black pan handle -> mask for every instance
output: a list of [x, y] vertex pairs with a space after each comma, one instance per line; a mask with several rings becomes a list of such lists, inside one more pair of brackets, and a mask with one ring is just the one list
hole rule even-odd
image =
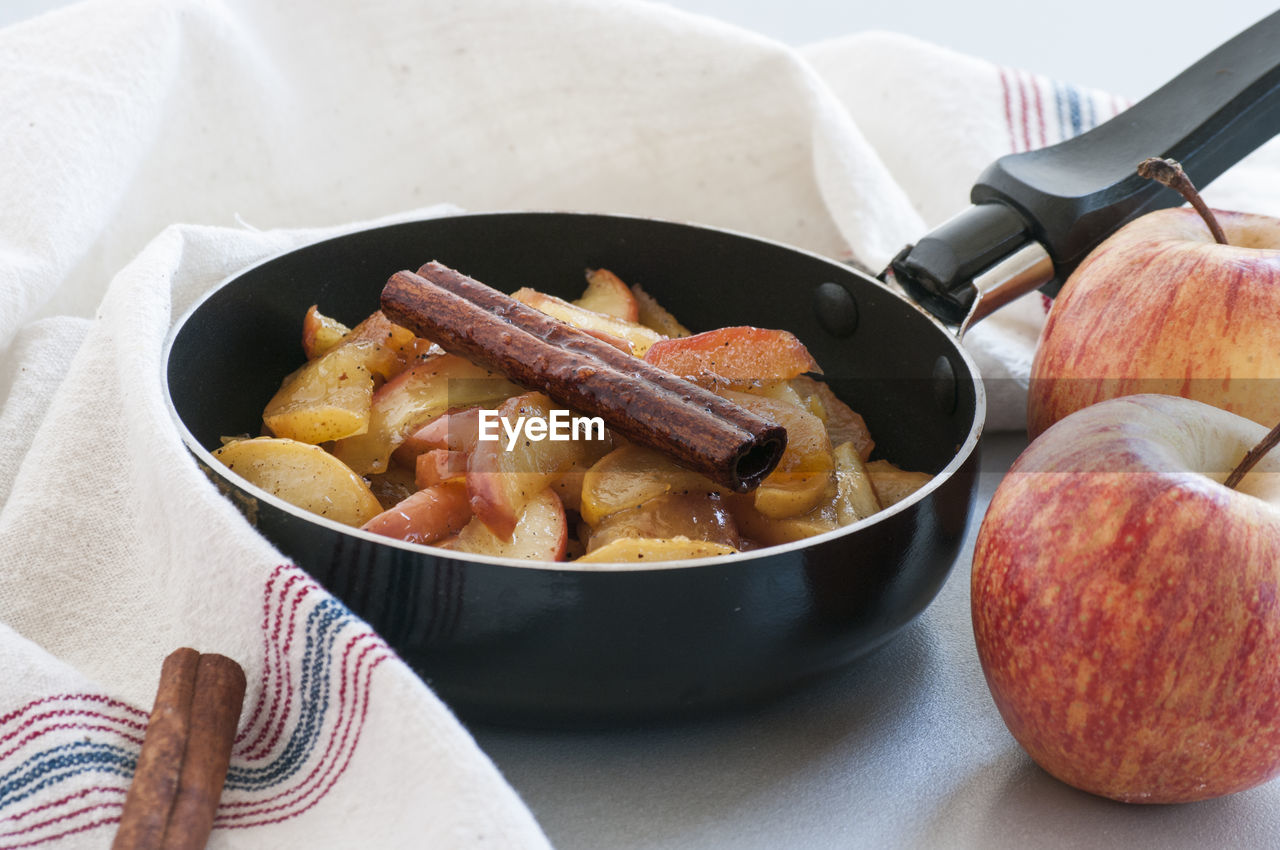
[[1234, 37], [1136, 105], [1090, 131], [1050, 147], [1001, 157], [981, 174], [970, 195], [974, 205], [902, 251], [889, 265], [893, 275], [919, 303], [945, 322], [966, 325], [1035, 287], [1053, 296], [1086, 254], [1123, 224], [1147, 211], [1182, 203], [1177, 192], [1136, 175], [1136, 165], [1149, 156], [1177, 159], [1197, 186], [1204, 186], [1280, 131], [1280, 12], [1276, 12]]

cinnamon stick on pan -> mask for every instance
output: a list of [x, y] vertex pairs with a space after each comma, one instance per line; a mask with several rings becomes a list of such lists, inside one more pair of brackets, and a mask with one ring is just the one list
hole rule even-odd
[[443, 349], [498, 371], [517, 383], [541, 391], [560, 404], [584, 414], [601, 417], [612, 428], [631, 439], [664, 452], [683, 465], [738, 493], [756, 487], [777, 464], [786, 446], [786, 429], [679, 377], [625, 353], [606, 342], [548, 316], [454, 270], [433, 262], [422, 266], [417, 273], [402, 270], [391, 277], [382, 292], [381, 307], [391, 320], [440, 345]]
[[217, 654], [201, 654], [190, 648], [177, 649], [163, 663], [156, 698], [112, 850], [198, 850], [206, 845], [225, 779], [246, 685], [243, 671], [235, 661]]

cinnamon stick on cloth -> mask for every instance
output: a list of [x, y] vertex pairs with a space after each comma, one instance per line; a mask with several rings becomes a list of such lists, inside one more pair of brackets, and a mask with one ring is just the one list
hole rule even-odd
[[382, 291], [381, 310], [395, 322], [440, 345], [445, 350], [484, 365], [529, 388], [540, 390], [557, 402], [582, 413], [601, 417], [609, 426], [629, 438], [666, 453], [681, 464], [738, 493], [756, 487], [777, 464], [786, 446], [786, 429], [677, 376], [623, 352], [604, 341], [535, 310], [486, 285], [433, 261], [414, 272], [402, 271], [392, 276]]
[[246, 687], [245, 674], [236, 662], [224, 656], [182, 647], [169, 655], [163, 663], [155, 702], [149, 719], [141, 751], [112, 848], [118, 850], [198, 850], [207, 844], [229, 765], [230, 753]]

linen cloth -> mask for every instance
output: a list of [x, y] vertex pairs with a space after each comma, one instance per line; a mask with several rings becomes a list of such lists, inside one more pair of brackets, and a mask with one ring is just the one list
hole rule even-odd
[[[162, 344], [173, 320], [224, 277], [267, 256], [375, 220], [471, 210], [568, 209], [660, 216], [746, 231], [878, 269], [904, 244], [965, 206], [970, 182], [995, 156], [1058, 141], [1116, 113], [1124, 102], [896, 36], [865, 32], [797, 51], [749, 32], [650, 3], [597, 0], [373, 0], [355, 5], [323, 0], [94, 0], [0, 31], [0, 464], [0, 847], [106, 847], [119, 816], [164, 654], [181, 644], [230, 655], [244, 664], [250, 685], [211, 847], [545, 847], [535, 820], [461, 726], [376, 634], [254, 533], [189, 460], [162, 401]], [[1045, 307], [1035, 295], [980, 325], [966, 340], [989, 382], [992, 427], [1020, 427], [1027, 368]], [[1280, 160], [1272, 146], [1228, 174], [1208, 194], [1218, 205], [1280, 214]]]

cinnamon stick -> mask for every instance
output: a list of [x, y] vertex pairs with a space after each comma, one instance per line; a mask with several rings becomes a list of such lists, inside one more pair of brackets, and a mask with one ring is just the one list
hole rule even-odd
[[160, 847], [173, 800], [177, 793], [180, 772], [188, 735], [199, 653], [195, 649], [181, 648], [169, 655], [163, 662], [158, 689], [131, 785], [128, 791], [120, 824], [112, 848], [116, 850], [129, 850]]
[[222, 655], [198, 653], [195, 649], [181, 648], [169, 655], [163, 663], [157, 694], [112, 850], [197, 850], [207, 843], [229, 764], [230, 752], [245, 692], [245, 677], [238, 663]]
[[162, 846], [166, 850], [198, 850], [204, 847], [210, 834], [229, 766], [230, 755], [246, 687], [244, 671], [234, 660], [218, 654], [202, 654], [199, 659], [191, 710], [190, 731], [177, 792]]
[[416, 272], [402, 271], [392, 276], [382, 291], [381, 306], [387, 317], [447, 350], [501, 373], [525, 387], [542, 391], [556, 402], [583, 414], [601, 417], [613, 429], [635, 441], [662, 451], [683, 465], [738, 493], [755, 488], [777, 464], [786, 446], [786, 429], [679, 377], [629, 355], [591, 335], [548, 316], [454, 270], [433, 261]]

